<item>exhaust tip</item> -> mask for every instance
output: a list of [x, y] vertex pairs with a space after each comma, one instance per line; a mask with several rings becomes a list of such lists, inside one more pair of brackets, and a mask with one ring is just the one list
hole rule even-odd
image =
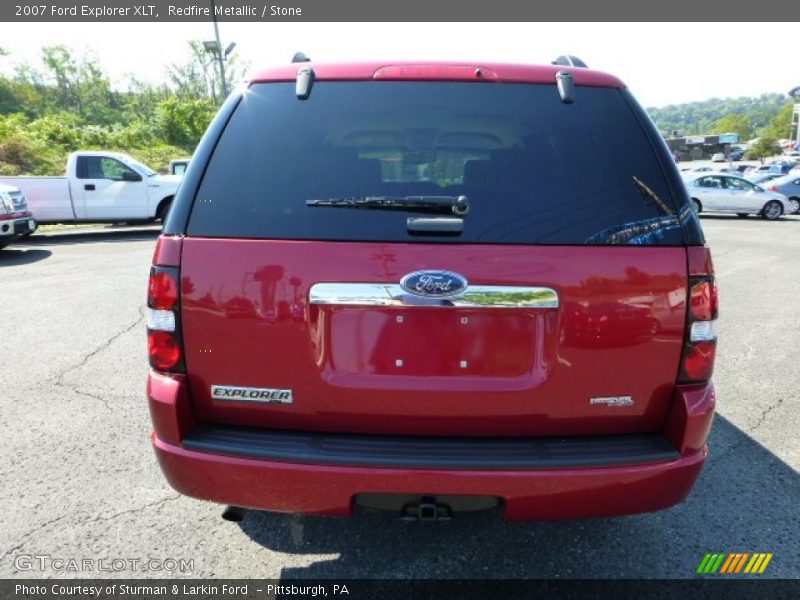
[[232, 522], [241, 522], [244, 518], [247, 512], [247, 509], [241, 507], [231, 506], [227, 506], [222, 514], [222, 518], [227, 521]]

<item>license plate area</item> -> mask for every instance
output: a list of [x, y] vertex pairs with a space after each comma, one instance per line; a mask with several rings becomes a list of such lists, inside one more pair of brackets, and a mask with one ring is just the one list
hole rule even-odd
[[392, 309], [344, 308], [331, 310], [327, 316], [327, 356], [328, 367], [341, 374], [370, 374], [374, 375], [515, 377], [530, 373], [534, 362], [537, 319], [534, 315], [513, 311], [447, 309], [417, 307], [412, 309]]

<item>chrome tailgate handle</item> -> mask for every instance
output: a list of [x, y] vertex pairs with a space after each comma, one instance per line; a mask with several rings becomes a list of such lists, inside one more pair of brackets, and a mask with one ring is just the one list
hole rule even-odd
[[309, 290], [309, 303], [315, 305], [380, 306], [389, 307], [416, 307], [498, 308], [523, 309], [553, 309], [559, 307], [559, 296], [553, 288], [534, 286], [512, 286], [470, 285], [463, 293], [450, 297], [427, 297], [411, 294], [397, 284], [363, 283], [316, 283]]

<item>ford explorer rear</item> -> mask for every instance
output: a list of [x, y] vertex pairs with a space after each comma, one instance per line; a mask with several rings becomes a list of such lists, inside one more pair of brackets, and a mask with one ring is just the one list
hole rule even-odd
[[155, 253], [148, 294], [149, 396], [157, 457], [170, 484], [184, 494], [242, 508], [348, 516], [356, 506], [394, 510], [407, 518], [447, 518], [457, 511], [500, 506], [509, 521], [606, 516], [664, 509], [685, 499], [703, 466], [715, 402], [711, 376], [716, 348], [717, 295], [709, 252], [671, 156], [651, 122], [619, 80], [564, 58], [549, 66], [486, 64], [294, 64], [264, 71], [226, 101], [191, 160]]

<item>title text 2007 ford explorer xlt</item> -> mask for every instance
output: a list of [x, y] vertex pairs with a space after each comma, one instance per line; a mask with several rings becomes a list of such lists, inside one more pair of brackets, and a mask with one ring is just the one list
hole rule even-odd
[[170, 484], [184, 494], [238, 507], [345, 516], [357, 506], [395, 510], [409, 518], [438, 519], [456, 511], [501, 506], [508, 521], [605, 516], [663, 509], [684, 500], [703, 467], [715, 401], [711, 380], [716, 344], [717, 297], [709, 251], [670, 154], [648, 118], [618, 79], [563, 59], [548, 67], [498, 64], [294, 64], [263, 71], [224, 104], [192, 159], [155, 252], [148, 294], [149, 398], [157, 457]]

